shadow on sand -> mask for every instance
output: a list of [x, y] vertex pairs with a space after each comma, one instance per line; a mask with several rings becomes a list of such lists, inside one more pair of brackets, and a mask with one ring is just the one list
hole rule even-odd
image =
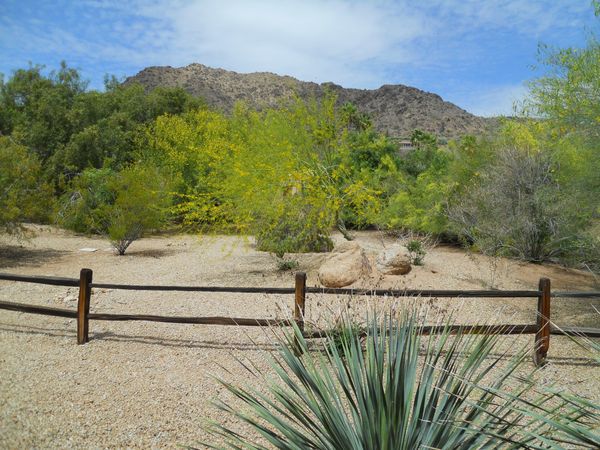
[[146, 249], [144, 250], [131, 250], [127, 251], [123, 257], [138, 257], [155, 258], [159, 258], [174, 255], [180, 252], [180, 251], [173, 249]]
[[[198, 340], [171, 338], [156, 336], [150, 336], [119, 334], [108, 331], [104, 332], [92, 332], [90, 334], [90, 341], [103, 341], [126, 342], [165, 347], [199, 349], [220, 349], [244, 351], [256, 351], [260, 350], [272, 351], [278, 348], [278, 344], [261, 343], [253, 342], [250, 338], [245, 342], [221, 342], [210, 340]], [[0, 331], [9, 332], [17, 334], [47, 336], [51, 337], [72, 338], [74, 347], [76, 344], [76, 333], [75, 329], [71, 330], [56, 328], [37, 327], [29, 325], [20, 325], [4, 323], [0, 323]]]
[[70, 253], [67, 251], [45, 248], [32, 248], [16, 245], [6, 245], [0, 244], [0, 269], [24, 266], [32, 266], [37, 267]]
[[[236, 351], [276, 351], [279, 346], [275, 340], [271, 343], [255, 342], [248, 336], [247, 341], [229, 342], [220, 342], [212, 340], [198, 340], [170, 338], [160, 336], [134, 335], [115, 333], [110, 331], [96, 332], [91, 331], [90, 335], [91, 341], [108, 341], [149, 345], [162, 347], [200, 349], [220, 349]], [[29, 335], [36, 335], [66, 338], [72, 338], [72, 344], [76, 347], [76, 332], [73, 324], [73, 330], [67, 330], [63, 328], [37, 327], [29, 325], [19, 325], [0, 322], [0, 331]], [[585, 367], [600, 367], [600, 362], [591, 358], [580, 357], [554, 356], [550, 354], [547, 361], [552, 365], [574, 367], [580, 366]], [[494, 352], [489, 354], [489, 359], [500, 357], [500, 359], [510, 359], [510, 354]], [[311, 346], [317, 351], [323, 348], [315, 342]]]

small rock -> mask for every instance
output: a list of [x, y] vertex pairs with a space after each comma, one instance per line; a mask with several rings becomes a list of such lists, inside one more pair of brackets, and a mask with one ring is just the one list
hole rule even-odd
[[378, 256], [376, 265], [378, 270], [385, 275], [404, 275], [410, 272], [412, 268], [410, 257], [408, 250], [401, 246], [394, 246], [386, 249]]
[[78, 300], [78, 297], [74, 295], [69, 295], [63, 298], [63, 300], [64, 303], [69, 303], [74, 302]]

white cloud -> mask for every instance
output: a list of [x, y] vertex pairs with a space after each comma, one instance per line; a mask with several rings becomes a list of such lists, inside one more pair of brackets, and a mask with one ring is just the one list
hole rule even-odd
[[362, 3], [337, 0], [325, 1], [310, 0], [302, 2], [268, 0], [259, 2], [199, 0], [162, 13], [170, 34], [163, 48], [163, 57], [173, 65], [181, 65], [196, 61], [210, 65], [244, 72], [260, 70], [292, 75], [303, 79], [319, 81], [333, 81], [354, 85], [371, 85], [382, 76], [376, 72], [377, 63], [396, 64], [408, 62], [415, 58], [411, 51], [415, 39], [425, 34], [423, 19], [412, 10], [385, 3]]
[[[426, 74], [430, 79], [437, 75], [446, 92], [440, 92], [463, 107], [480, 114], [510, 113], [512, 99], [523, 93], [524, 87], [512, 85], [516, 79], [500, 80], [489, 72], [484, 76], [480, 66], [487, 56], [493, 62], [492, 47], [501, 49], [506, 43], [491, 32], [499, 29], [506, 35], [522, 35], [535, 42], [540, 34], [548, 35], [581, 28], [582, 13], [590, 10], [588, 3], [569, 0], [430, 0], [419, 2], [412, 0], [253, 0], [93, 0], [74, 2], [57, 0], [58, 4], [43, 4], [21, 17], [0, 17], [0, 46], [7, 60], [14, 55], [49, 55], [56, 61], [65, 59], [102, 73], [116, 67], [126, 73], [151, 65], [183, 66], [195, 62], [241, 72], [270, 71], [319, 82], [332, 81], [348, 87], [374, 88], [386, 83], [408, 83], [423, 87], [420, 83]], [[472, 72], [481, 76], [477, 82], [487, 86], [468, 91], [459, 87], [452, 90], [444, 74], [453, 74], [455, 78]]]

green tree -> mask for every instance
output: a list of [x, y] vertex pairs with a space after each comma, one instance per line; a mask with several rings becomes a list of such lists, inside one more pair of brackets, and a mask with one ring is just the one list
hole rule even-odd
[[36, 156], [29, 153], [27, 148], [14, 142], [11, 137], [0, 137], [0, 231], [18, 235], [22, 229], [20, 224], [25, 221], [31, 221], [46, 222], [51, 214], [52, 206], [51, 190], [42, 180], [40, 163]]
[[43, 163], [51, 156], [54, 150], [68, 141], [71, 133], [71, 125], [69, 119], [69, 112], [76, 96], [85, 90], [87, 83], [81, 79], [79, 73], [62, 62], [58, 71], [53, 71], [47, 76], [42, 74], [43, 66], [31, 66], [27, 69], [16, 70], [8, 80], [0, 85], [0, 109], [4, 109], [1, 119], [0, 130], [3, 134], [12, 134], [13, 138], [27, 147], [37, 155]]
[[452, 159], [452, 154], [438, 146], [435, 136], [416, 130], [410, 139], [415, 148], [398, 159], [397, 187], [389, 197], [378, 219], [380, 226], [391, 229], [409, 229], [419, 232], [441, 234], [447, 230], [447, 221], [445, 210], [453, 184], [449, 169]]
[[119, 172], [115, 172], [109, 169], [88, 169], [73, 181], [71, 190], [63, 196], [59, 219], [63, 225], [76, 231], [98, 233], [107, 237], [120, 255], [124, 254], [128, 247], [147, 232], [159, 229], [165, 225], [170, 200], [168, 183], [156, 169], [137, 165], [128, 167]]
[[178, 115], [201, 107], [203, 102], [192, 97], [180, 88], [157, 88], [147, 93], [140, 84], [122, 86], [113, 79], [106, 81], [106, 92], [101, 94], [94, 92], [87, 92], [79, 95], [70, 111], [69, 119], [72, 125], [72, 133], [67, 143], [56, 148], [49, 165], [49, 176], [55, 180], [65, 177], [67, 181], [87, 168], [101, 168], [107, 166], [117, 171], [133, 162], [138, 151], [150, 144], [144, 140], [145, 126], [164, 114]]
[[[596, 215], [600, 215], [600, 147], [600, 45], [596, 30], [592, 30], [585, 48], [552, 49], [546, 46], [540, 47], [540, 61], [547, 73], [529, 83], [529, 97], [525, 103], [525, 112], [544, 119], [552, 126], [552, 140], [557, 143], [557, 157], [564, 179], [571, 179], [574, 189], [591, 193], [587, 203], [596, 207]], [[600, 3], [594, 0], [593, 4], [596, 15], [600, 20]]]
[[156, 170], [140, 166], [131, 166], [121, 171], [108, 183], [108, 187], [114, 194], [114, 203], [102, 205], [99, 212], [100, 220], [112, 244], [117, 251], [119, 255], [123, 255], [129, 246], [136, 240], [142, 237], [146, 232], [159, 229], [165, 224], [167, 209], [169, 202], [168, 187], [165, 181]]

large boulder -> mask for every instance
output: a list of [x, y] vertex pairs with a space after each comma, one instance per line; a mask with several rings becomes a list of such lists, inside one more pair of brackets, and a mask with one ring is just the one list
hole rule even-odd
[[378, 271], [385, 275], [404, 275], [410, 272], [412, 268], [411, 263], [411, 259], [408, 251], [405, 247], [399, 246], [394, 246], [386, 249], [378, 256], [376, 263]]
[[349, 241], [336, 246], [321, 266], [318, 273], [320, 283], [325, 287], [336, 288], [347, 286], [362, 278], [369, 276], [371, 272], [371, 266], [365, 252], [357, 242]]

